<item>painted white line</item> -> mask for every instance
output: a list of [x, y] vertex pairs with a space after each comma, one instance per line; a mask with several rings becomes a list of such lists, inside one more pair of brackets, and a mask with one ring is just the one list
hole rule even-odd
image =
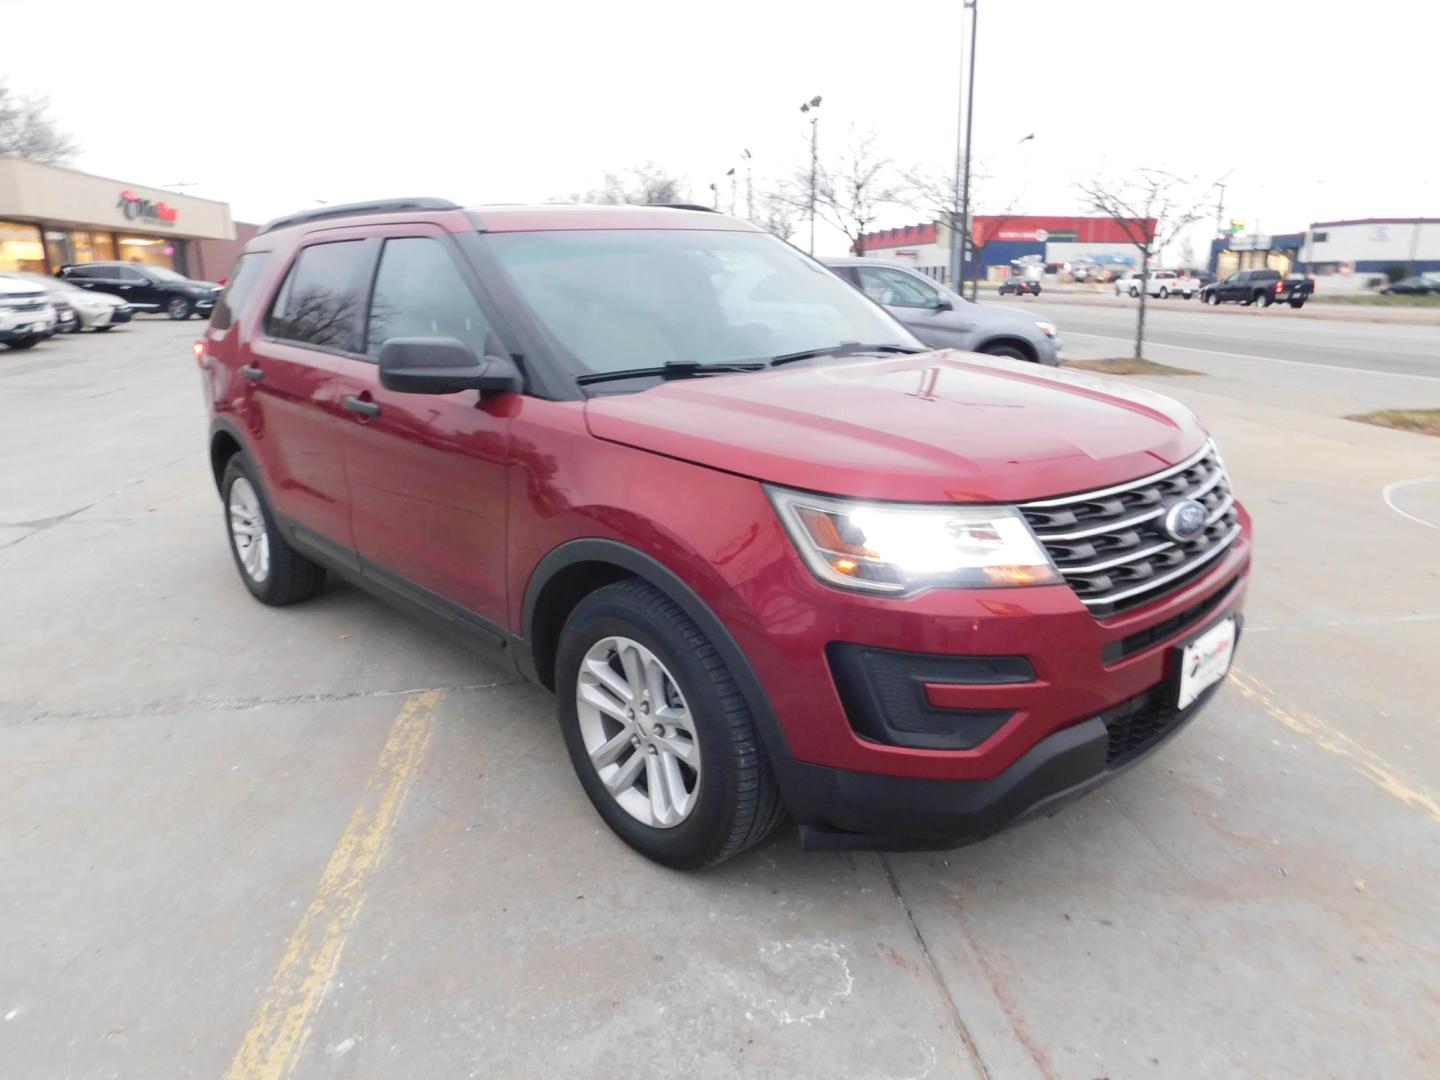
[[[1383, 371], [1342, 365], [1290, 360], [1251, 354], [1242, 354], [1217, 350], [1175, 345], [1157, 341], [1148, 341], [1147, 346], [1249, 360], [1255, 360], [1287, 365], [1384, 377], [1430, 381], [1440, 381], [1440, 375], [1435, 376]], [[1133, 337], [1119, 337], [1108, 335], [1089, 334], [1062, 328], [1060, 335], [1062, 339], [1071, 337], [1133, 343]]]
[[1440, 483], [1440, 477], [1426, 477], [1392, 482], [1383, 489], [1382, 496], [1384, 501], [1388, 507], [1401, 516], [1415, 522], [1430, 528], [1440, 530], [1440, 525], [1407, 512], [1396, 505], [1393, 499], [1394, 493], [1404, 488], [1420, 484], [1431, 483]]
[[1247, 622], [1244, 629], [1244, 634], [1265, 633], [1280, 630], [1289, 630], [1323, 628], [1340, 628], [1440, 622], [1440, 614], [1411, 614], [1394, 616], [1356, 616], [1263, 625], [1253, 625]]

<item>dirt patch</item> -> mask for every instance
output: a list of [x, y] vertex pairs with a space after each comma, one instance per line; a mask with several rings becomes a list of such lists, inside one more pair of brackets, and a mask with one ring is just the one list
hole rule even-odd
[[1347, 419], [1394, 429], [1436, 436], [1440, 436], [1440, 409], [1382, 409], [1363, 414], [1351, 415]]
[[1143, 359], [1125, 358], [1108, 358], [1104, 359], [1067, 359], [1062, 362], [1062, 367], [1113, 375], [1193, 376], [1203, 374], [1194, 370], [1176, 366], [1166, 365]]

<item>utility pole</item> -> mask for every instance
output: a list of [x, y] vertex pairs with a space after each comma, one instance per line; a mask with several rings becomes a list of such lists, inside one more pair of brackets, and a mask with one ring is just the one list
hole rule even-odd
[[813, 256], [815, 247], [815, 235], [818, 161], [818, 110], [822, 101], [821, 96], [817, 95], [799, 107], [802, 114], [814, 113], [810, 118], [812, 128], [811, 139], [811, 164], [809, 180], [809, 242], [808, 253]]
[[[977, 32], [978, 28], [978, 0], [965, 0], [964, 7], [971, 12], [970, 48], [965, 126], [964, 163], [961, 208], [961, 227], [960, 288], [963, 293], [970, 236], [970, 173], [974, 94], [974, 80]], [[978, 281], [972, 293], [972, 300], [977, 295]]]
[[1217, 184], [1218, 190], [1216, 213], [1216, 238], [1220, 238], [1224, 236], [1225, 232], [1224, 227], [1224, 207], [1225, 183], [1222, 181]]
[[729, 212], [733, 217], [736, 209], [737, 189], [737, 180], [735, 167], [731, 167], [726, 174], [730, 179], [731, 185]]

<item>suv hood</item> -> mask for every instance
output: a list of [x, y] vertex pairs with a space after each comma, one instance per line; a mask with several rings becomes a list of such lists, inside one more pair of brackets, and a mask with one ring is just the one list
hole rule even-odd
[[831, 494], [891, 500], [1016, 502], [1102, 487], [1147, 475], [1186, 458], [1204, 445], [1206, 434], [1190, 410], [1161, 395], [1119, 386], [1111, 380], [1009, 360], [948, 350], [898, 358], [825, 361], [759, 372], [669, 381], [637, 393], [600, 396], [586, 401], [588, 429], [595, 437], [777, 484]]

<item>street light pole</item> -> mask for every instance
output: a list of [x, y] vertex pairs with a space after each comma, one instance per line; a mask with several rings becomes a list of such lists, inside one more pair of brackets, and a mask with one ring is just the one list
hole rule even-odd
[[[959, 286], [962, 296], [966, 271], [970, 233], [970, 174], [973, 119], [975, 60], [978, 23], [978, 0], [964, 0], [964, 7], [971, 12], [969, 70], [966, 106], [963, 177], [961, 204], [961, 244]], [[972, 299], [978, 294], [972, 290]]]
[[811, 145], [811, 164], [809, 180], [809, 254], [814, 255], [817, 191], [818, 153], [818, 110], [822, 101], [821, 96], [817, 95], [800, 106], [801, 113], [813, 113], [810, 118], [812, 128]]

